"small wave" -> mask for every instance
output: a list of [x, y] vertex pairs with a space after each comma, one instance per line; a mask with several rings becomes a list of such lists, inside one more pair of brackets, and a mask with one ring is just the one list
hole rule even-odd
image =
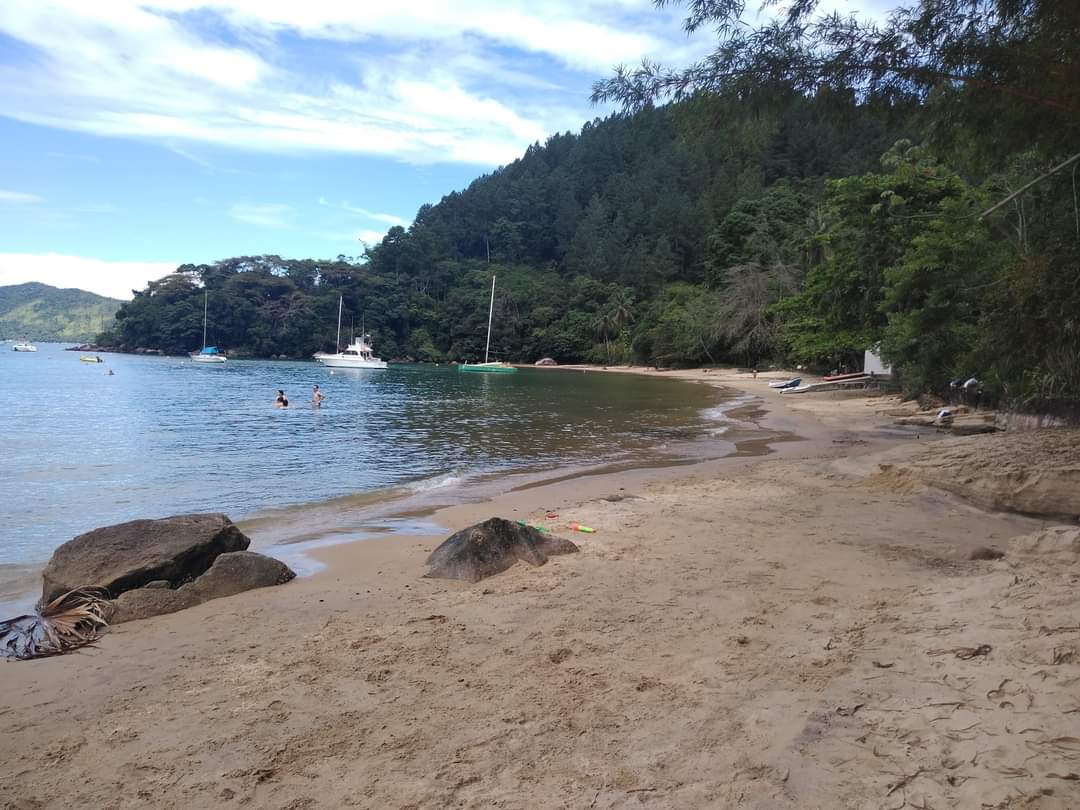
[[457, 472], [454, 472], [419, 480], [411, 483], [407, 485], [407, 489], [414, 493], [420, 493], [457, 486], [463, 484], [468, 480], [468, 476], [463, 473]]
[[726, 400], [713, 407], [705, 409], [701, 412], [701, 416], [710, 421], [732, 424], [744, 422], [729, 414], [757, 400], [756, 395], [743, 394]]

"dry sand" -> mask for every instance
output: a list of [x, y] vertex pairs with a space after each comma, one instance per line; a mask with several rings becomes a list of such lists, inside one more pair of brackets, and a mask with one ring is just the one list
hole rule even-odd
[[[747, 405], [743, 417], [809, 438], [775, 445], [767, 457], [737, 457], [686, 468], [588, 477], [507, 494], [493, 503], [453, 507], [434, 517], [452, 529], [494, 514], [563, 524], [572, 519], [598, 528], [595, 535], [573, 534], [582, 553], [553, 559], [541, 569], [521, 565], [477, 585], [422, 579], [424, 556], [441, 538], [388, 539], [323, 549], [327, 572], [277, 588], [220, 600], [178, 614], [119, 627], [92, 650], [67, 657], [1, 666], [0, 806], [7, 808], [624, 808], [1078, 808], [1080, 799], [1080, 567], [1074, 557], [1007, 556], [1003, 561], [967, 561], [977, 545], [1007, 550], [1009, 540], [1043, 525], [1028, 518], [983, 512], [948, 495], [876, 474], [878, 454], [919, 453], [929, 437], [884, 428], [883, 402], [860, 398], [782, 399], [748, 375], [713, 373], [697, 377], [735, 385], [761, 396], [769, 414]], [[760, 449], [751, 431], [742, 431], [742, 455]]]

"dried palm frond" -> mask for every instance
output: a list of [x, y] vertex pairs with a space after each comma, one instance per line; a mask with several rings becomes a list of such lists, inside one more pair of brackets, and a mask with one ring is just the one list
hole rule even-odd
[[84, 588], [71, 591], [56, 598], [33, 614], [27, 614], [0, 622], [0, 658], [22, 660], [63, 654], [69, 651], [95, 642], [107, 628], [112, 609], [107, 592], [101, 589]]

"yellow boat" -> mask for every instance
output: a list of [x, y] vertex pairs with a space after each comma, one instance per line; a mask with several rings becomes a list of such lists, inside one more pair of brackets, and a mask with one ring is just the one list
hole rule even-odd
[[81, 356], [79, 361], [86, 363], [104, 363], [103, 359], [97, 356]]

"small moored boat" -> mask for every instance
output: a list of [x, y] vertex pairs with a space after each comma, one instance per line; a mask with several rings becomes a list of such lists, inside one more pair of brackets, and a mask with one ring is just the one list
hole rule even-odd
[[493, 275], [491, 297], [489, 307], [489, 317], [484, 362], [472, 364], [466, 363], [459, 366], [459, 372], [504, 373], [513, 373], [518, 370], [513, 366], [504, 362], [489, 361], [489, 354], [491, 335], [495, 286], [496, 279]]
[[783, 381], [779, 381], [771, 382], [768, 384], [770, 388], [784, 390], [785, 389], [798, 387], [801, 383], [802, 379], [798, 377]]
[[80, 356], [80, 361], [84, 363], [92, 363], [96, 364], [105, 362], [98, 356]]
[[17, 341], [13, 346], [13, 351], [18, 352], [36, 352], [37, 350], [36, 346], [26, 340]]
[[222, 364], [227, 361], [227, 357], [214, 346], [206, 346], [207, 332], [208, 298], [208, 291], [204, 290], [204, 316], [203, 339], [203, 346], [200, 351], [190, 353], [189, 356], [193, 362], [204, 364]]

